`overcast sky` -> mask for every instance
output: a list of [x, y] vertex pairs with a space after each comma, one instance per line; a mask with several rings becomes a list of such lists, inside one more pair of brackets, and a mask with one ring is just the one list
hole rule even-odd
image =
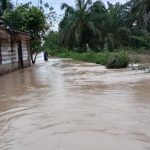
[[[74, 6], [75, 0], [42, 0], [44, 4], [45, 3], [49, 3], [50, 6], [53, 7], [57, 14], [59, 15], [63, 13], [61, 9], [60, 11], [60, 7], [61, 3], [65, 2], [66, 3], [72, 6]], [[38, 5], [38, 0], [18, 0], [18, 4], [22, 3], [26, 3], [30, 1], [33, 3], [31, 4]], [[101, 0], [106, 4], [107, 4], [107, 1], [109, 1], [109, 2], [114, 4], [115, 3], [117, 2], [124, 3], [128, 0]], [[15, 6], [17, 0], [12, 0]], [[95, 1], [97, 0], [92, 0]], [[56, 26], [55, 28], [57, 28]]]
[[[54, 7], [54, 8], [57, 13], [57, 14], [61, 14], [62, 12], [60, 9], [61, 2], [62, 4], [64, 2], [70, 5], [74, 6], [74, 1], [76, 0], [43, 0], [43, 3], [47, 3], [45, 2], [49, 3], [50, 6]], [[102, 0], [106, 5], [107, 3], [107, 1], [108, 1], [112, 3], [121, 2], [119, 3], [124, 3], [128, 0]], [[38, 4], [38, 0], [18, 0], [18, 3], [25, 3], [30, 1], [35, 5], [36, 5]], [[11, 0], [14, 2], [15, 4], [15, 0]]]

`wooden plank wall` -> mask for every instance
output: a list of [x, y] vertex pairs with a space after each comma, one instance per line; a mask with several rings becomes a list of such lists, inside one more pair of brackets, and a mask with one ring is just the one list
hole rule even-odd
[[[0, 71], [0, 75], [5, 73], [8, 72], [9, 72], [19, 69], [18, 60], [18, 44], [13, 42], [13, 49], [11, 46], [11, 42], [7, 39], [1, 39], [0, 41], [1, 45], [0, 43], [1, 49], [0, 47], [1, 56]], [[24, 67], [27, 67], [31, 65], [30, 55], [29, 51], [28, 47], [29, 49], [28, 43], [26, 41], [22, 41], [22, 49], [23, 59]]]
[[8, 64], [13, 63], [17, 61], [16, 54], [16, 46], [14, 43], [13, 50], [12, 52], [11, 47], [11, 43], [6, 41], [2, 41], [1, 44], [1, 52], [2, 64]]
[[24, 40], [22, 42], [22, 47], [23, 61], [24, 67], [27, 67], [31, 65], [31, 60], [30, 51], [29, 42], [28, 42]]

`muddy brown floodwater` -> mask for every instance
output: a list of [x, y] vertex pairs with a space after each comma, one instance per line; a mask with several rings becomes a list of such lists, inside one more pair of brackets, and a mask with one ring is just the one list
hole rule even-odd
[[49, 62], [43, 62], [43, 59], [39, 55], [37, 64], [29, 68], [11, 73], [0, 77], [0, 150], [150, 150], [150, 74], [142, 71], [133, 71], [129, 69], [113, 70], [108, 70], [101, 66], [88, 63], [79, 62], [65, 59], [49, 59]]

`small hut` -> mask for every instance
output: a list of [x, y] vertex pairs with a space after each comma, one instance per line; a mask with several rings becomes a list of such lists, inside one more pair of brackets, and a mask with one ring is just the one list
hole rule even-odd
[[0, 75], [5, 73], [30, 66], [31, 66], [30, 43], [30, 36], [26, 33], [21, 32], [19, 31], [13, 30], [9, 28], [4, 26], [3, 24], [3, 20], [1, 18], [0, 20]]

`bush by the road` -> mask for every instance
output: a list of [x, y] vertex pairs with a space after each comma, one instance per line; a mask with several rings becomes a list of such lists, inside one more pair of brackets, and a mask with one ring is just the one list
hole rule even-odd
[[128, 66], [129, 61], [129, 57], [127, 53], [128, 52], [123, 51], [121, 52], [120, 52], [112, 56], [111, 56], [107, 62], [106, 66], [108, 69], [115, 68], [124, 68]]
[[129, 62], [129, 58], [127, 52], [121, 51], [123, 52], [115, 53], [104, 52], [102, 53], [96, 53], [92, 52], [80, 53], [64, 50], [60, 50], [58, 51], [49, 51], [49, 55], [63, 58], [71, 58], [75, 60], [89, 62], [103, 65], [107, 65], [105, 66], [110, 69], [113, 68], [122, 68], [127, 67], [127, 66]]

